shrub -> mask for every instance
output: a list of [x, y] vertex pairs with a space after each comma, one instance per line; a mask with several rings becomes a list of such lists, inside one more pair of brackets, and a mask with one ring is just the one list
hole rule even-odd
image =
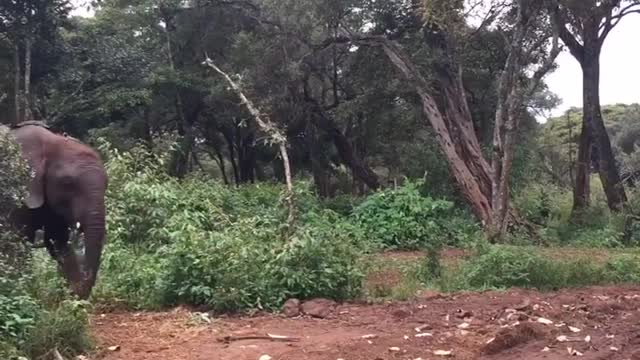
[[640, 256], [636, 255], [623, 254], [615, 257], [608, 261], [605, 266], [608, 278], [611, 282], [620, 283], [633, 283], [637, 284], [640, 283]]
[[444, 284], [449, 290], [472, 289], [485, 289], [494, 288], [501, 289], [513, 287], [534, 288], [542, 290], [548, 290], [566, 287], [600, 284], [606, 280], [604, 269], [589, 259], [576, 259], [561, 261], [556, 261], [523, 247], [490, 246], [485, 249], [463, 264], [451, 284]]
[[[160, 161], [148, 152], [135, 150], [127, 155], [111, 151], [107, 165], [110, 178], [114, 178], [107, 201], [109, 238], [101, 269], [101, 275], [94, 294], [94, 298], [123, 301], [129, 305], [147, 308], [183, 303], [208, 306], [221, 311], [243, 310], [249, 308], [275, 308], [290, 297], [303, 298], [321, 296], [339, 299], [353, 296], [359, 292], [361, 275], [357, 259], [368, 249], [358, 228], [350, 224], [344, 216], [329, 210], [324, 210], [306, 182], [296, 181], [295, 194], [298, 222], [292, 234], [283, 232], [288, 214], [282, 200], [283, 186], [275, 184], [257, 184], [232, 188], [214, 181], [204, 180], [195, 175], [181, 181], [157, 174]], [[137, 168], [138, 176], [132, 177], [124, 169]], [[144, 161], [150, 162], [149, 168], [139, 165]]]
[[456, 245], [465, 240], [465, 237], [477, 230], [476, 225], [466, 218], [456, 213], [453, 203], [445, 200], [435, 200], [430, 197], [421, 195], [419, 189], [420, 183], [408, 182], [403, 186], [396, 189], [383, 190], [369, 197], [353, 211], [353, 215], [355, 222], [362, 227], [366, 236], [390, 249], [414, 250], [419, 249], [437, 249], [444, 245]]
[[51, 350], [56, 349], [65, 357], [73, 357], [84, 352], [92, 347], [92, 343], [88, 333], [88, 315], [85, 302], [70, 300], [65, 300], [52, 309], [42, 311], [37, 318], [35, 324], [30, 330], [29, 335], [21, 347], [28, 356], [33, 359], [40, 358], [44, 355], [51, 352]]

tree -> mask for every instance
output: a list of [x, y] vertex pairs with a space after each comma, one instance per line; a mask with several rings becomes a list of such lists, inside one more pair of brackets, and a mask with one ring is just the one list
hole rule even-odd
[[70, 0], [8, 0], [0, 3], [0, 33], [5, 34], [12, 44], [14, 49], [14, 74], [15, 122], [32, 119], [33, 101], [31, 93], [32, 87], [32, 70], [34, 46], [39, 39], [49, 39], [56, 31], [61, 22], [67, 15], [70, 10]]
[[[550, 71], [559, 51], [556, 40], [550, 52], [545, 49], [552, 31], [543, 31], [546, 19], [541, 12], [543, 8], [532, 2], [521, 0], [508, 4], [505, 22], [513, 28], [508, 33], [508, 56], [499, 79], [498, 92], [498, 105], [495, 113], [493, 164], [492, 166], [483, 153], [473, 123], [462, 78], [462, 70], [457, 59], [451, 31], [443, 30], [436, 22], [426, 27], [425, 37], [432, 49], [442, 55], [442, 61], [435, 66], [435, 85], [430, 84], [400, 44], [384, 36], [351, 35], [347, 37], [361, 44], [374, 44], [380, 46], [393, 65], [397, 68], [415, 89], [421, 100], [424, 113], [432, 126], [455, 179], [476, 216], [482, 221], [491, 238], [500, 238], [507, 229], [507, 223], [519, 221], [508, 204], [510, 199], [509, 180], [519, 122], [526, 108], [527, 101], [539, 87], [542, 77]], [[541, 63], [531, 78], [526, 78], [524, 71], [532, 64]], [[450, 3], [439, 3], [449, 10]]]
[[577, 171], [574, 192], [574, 216], [578, 215], [580, 211], [589, 205], [589, 185], [590, 161], [593, 151], [597, 161], [597, 169], [611, 210], [621, 210], [627, 199], [623, 184], [617, 169], [610, 141], [602, 118], [599, 92], [600, 70], [600, 56], [603, 44], [611, 31], [628, 14], [640, 12], [640, 2], [635, 0], [631, 1], [617, 0], [598, 1], [594, 0], [549, 0], [546, 7], [553, 16], [559, 29], [560, 37], [574, 58], [580, 63], [583, 75], [583, 119], [578, 152]]

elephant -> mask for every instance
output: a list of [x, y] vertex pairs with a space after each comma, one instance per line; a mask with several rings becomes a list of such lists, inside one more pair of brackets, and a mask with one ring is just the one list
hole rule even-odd
[[[37, 233], [44, 231], [44, 246], [55, 260], [73, 292], [81, 299], [88, 299], [96, 281], [106, 234], [106, 220], [105, 195], [108, 184], [108, 179], [102, 159], [95, 150], [75, 139], [54, 133], [43, 126], [32, 122], [26, 122], [13, 127], [10, 132], [20, 146], [21, 153], [30, 166], [32, 175], [27, 187], [26, 198], [21, 206], [13, 211], [10, 217], [12, 223], [31, 243], [35, 243]], [[70, 242], [71, 229], [76, 229], [84, 235], [84, 256], [73, 250]]]

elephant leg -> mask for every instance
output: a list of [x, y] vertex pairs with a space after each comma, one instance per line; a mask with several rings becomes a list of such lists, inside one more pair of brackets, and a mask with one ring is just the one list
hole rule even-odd
[[51, 256], [58, 260], [60, 255], [63, 255], [66, 249], [69, 237], [69, 234], [67, 226], [58, 216], [50, 216], [46, 225], [45, 226], [44, 243]]

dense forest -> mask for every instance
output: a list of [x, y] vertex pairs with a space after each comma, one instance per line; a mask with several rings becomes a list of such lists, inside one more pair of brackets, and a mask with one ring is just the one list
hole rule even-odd
[[[640, 243], [640, 206], [636, 189], [640, 180], [640, 104], [599, 104], [600, 53], [608, 35], [623, 18], [635, 18], [640, 6], [638, 1], [496, 0], [101, 0], [81, 5], [67, 0], [3, 0], [0, 4], [0, 122], [15, 130], [36, 124], [72, 142], [84, 142], [100, 154], [108, 181], [105, 198], [106, 234], [97, 281], [87, 302], [71, 295], [67, 282], [73, 282], [69, 263], [49, 256], [5, 226], [13, 210], [0, 212], [0, 358], [58, 359], [89, 352], [94, 347], [87, 327], [94, 307], [156, 310], [178, 305], [203, 306], [216, 312], [276, 310], [289, 299], [329, 298], [342, 301], [364, 298], [404, 300], [423, 288], [449, 292], [519, 286], [539, 289], [640, 282], [640, 259], [632, 253]], [[0, 204], [3, 209], [18, 209], [30, 190], [29, 167], [8, 131], [0, 130]], [[544, 118], [562, 102], [544, 83], [561, 51], [568, 51], [581, 66], [584, 104], [556, 118]], [[379, 255], [390, 251], [413, 251], [422, 255], [400, 271], [404, 280], [393, 285], [370, 285], [371, 275], [390, 265]], [[594, 249], [606, 255], [602, 263], [546, 256], [547, 249]], [[472, 255], [453, 266], [441, 255], [448, 248], [464, 249]], [[90, 231], [82, 235], [66, 228], [75, 246], [86, 247]], [[70, 16], [75, 5], [92, 9], [92, 16]], [[48, 184], [44, 201], [52, 202], [53, 191]]]

